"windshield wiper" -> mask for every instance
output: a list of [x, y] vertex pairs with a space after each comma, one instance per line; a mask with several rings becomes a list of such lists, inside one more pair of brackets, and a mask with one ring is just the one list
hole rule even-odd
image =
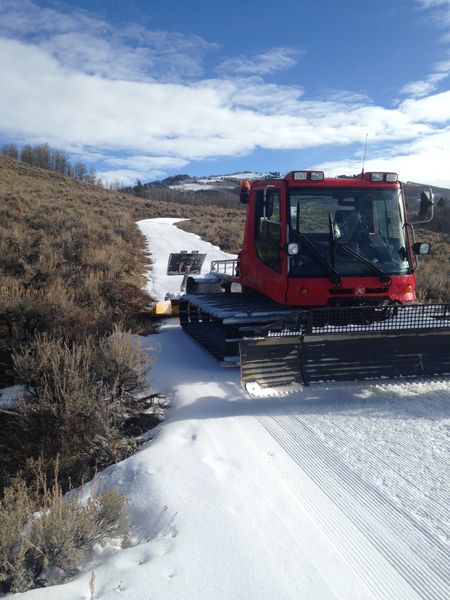
[[291, 232], [295, 233], [295, 234], [303, 244], [306, 248], [312, 258], [316, 260], [329, 275], [331, 281], [334, 285], [339, 286], [342, 282], [342, 278], [340, 274], [328, 260], [324, 256], [316, 246], [303, 234], [297, 231], [290, 227]]
[[345, 243], [338, 240], [334, 240], [334, 244], [335, 248], [352, 257], [369, 268], [370, 270], [378, 276], [381, 282], [386, 284], [389, 286], [392, 282], [390, 275], [375, 265], [367, 258], [356, 251]]
[[381, 282], [390, 286], [392, 282], [391, 277], [381, 269], [372, 263], [371, 261], [343, 242], [336, 237], [336, 230], [335, 221], [333, 215], [329, 212], [329, 228], [330, 252], [333, 268], [335, 264], [335, 252], [336, 248], [341, 251], [357, 260], [369, 268], [373, 273], [377, 274]]

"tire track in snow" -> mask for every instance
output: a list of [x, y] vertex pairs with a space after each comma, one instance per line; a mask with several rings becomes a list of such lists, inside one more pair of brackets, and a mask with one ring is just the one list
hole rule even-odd
[[[271, 414], [257, 416], [259, 422], [328, 498], [388, 562], [416, 593], [418, 598], [429, 600], [448, 600], [450, 596], [450, 550], [417, 523], [411, 521], [410, 516], [399, 509], [375, 487], [364, 481], [327, 447], [301, 419], [292, 415], [282, 417]], [[364, 542], [359, 542], [362, 548], [352, 547], [354, 540], [338, 523], [331, 523], [321, 515], [320, 519], [335, 540], [340, 538], [351, 555], [359, 555], [357, 570], [365, 571], [368, 583], [375, 578], [378, 591], [383, 590], [381, 598], [404, 597], [393, 593], [392, 585], [398, 586], [398, 582], [390, 582], [386, 587], [385, 566], [379, 565], [382, 570], [373, 569], [364, 557]], [[317, 519], [317, 509], [312, 501], [312, 518]], [[291, 473], [288, 477], [292, 483], [295, 476]], [[369, 562], [374, 560], [373, 551]]]

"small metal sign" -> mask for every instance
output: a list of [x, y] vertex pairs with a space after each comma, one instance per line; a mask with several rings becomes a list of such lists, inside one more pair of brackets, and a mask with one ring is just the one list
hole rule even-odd
[[184, 275], [185, 273], [194, 274], [200, 274], [207, 253], [201, 254], [197, 251], [192, 251], [190, 252], [184, 251], [177, 253], [171, 253], [168, 260], [167, 273], [169, 275]]

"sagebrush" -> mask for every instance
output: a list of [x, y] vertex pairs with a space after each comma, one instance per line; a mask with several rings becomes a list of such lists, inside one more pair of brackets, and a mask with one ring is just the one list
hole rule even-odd
[[51, 487], [46, 486], [45, 479], [41, 480], [43, 484], [39, 494], [20, 479], [16, 479], [6, 489], [0, 505], [0, 581], [4, 592], [22, 592], [32, 588], [58, 583], [77, 572], [81, 563], [92, 553], [95, 544], [102, 544], [109, 538], [119, 539], [124, 546], [129, 541], [127, 511], [127, 498], [113, 490], [107, 490], [100, 493], [93, 493], [86, 503], [82, 504], [76, 496], [64, 497], [62, 489], [57, 480]]
[[127, 428], [139, 418], [144, 417], [146, 425], [158, 423], [158, 417], [149, 411], [154, 404], [156, 396], [149, 393], [147, 375], [151, 365], [150, 357], [143, 352], [137, 339], [129, 333], [116, 329], [114, 335], [97, 339], [89, 338], [83, 343], [39, 333], [13, 354], [17, 378], [24, 383], [24, 392], [17, 410], [4, 413], [0, 425], [0, 480], [3, 485], [20, 470], [28, 482], [35, 478], [36, 464], [43, 465], [49, 479], [58, 460], [60, 481], [64, 489], [89, 478], [95, 470], [122, 459], [136, 447], [137, 440], [127, 435]]

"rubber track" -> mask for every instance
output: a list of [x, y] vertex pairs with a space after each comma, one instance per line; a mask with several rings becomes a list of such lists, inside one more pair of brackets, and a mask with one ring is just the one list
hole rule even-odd
[[281, 307], [269, 299], [250, 297], [243, 294], [218, 294], [190, 295], [183, 296], [180, 302], [180, 323], [188, 335], [205, 348], [218, 360], [223, 362], [233, 358], [239, 364], [239, 340], [243, 335], [239, 330], [240, 326], [252, 325], [262, 325], [271, 323], [293, 312], [291, 308]]

